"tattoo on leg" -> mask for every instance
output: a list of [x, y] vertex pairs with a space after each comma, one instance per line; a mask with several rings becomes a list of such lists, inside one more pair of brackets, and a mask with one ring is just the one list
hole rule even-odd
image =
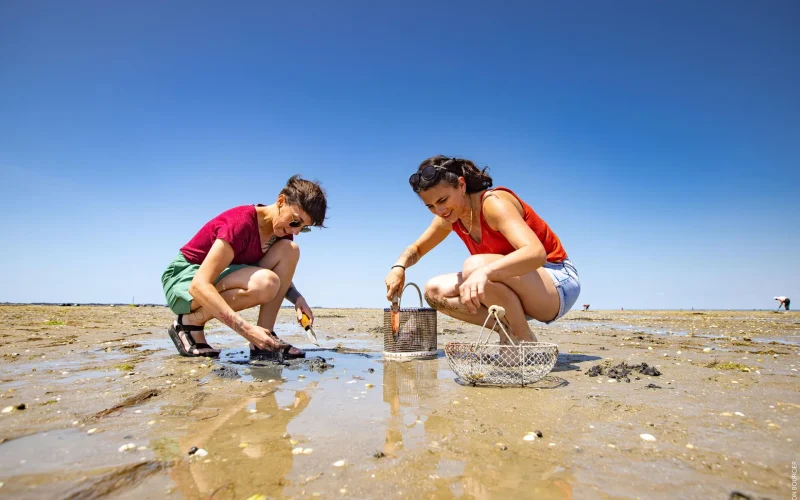
[[191, 313], [193, 320], [199, 323], [204, 321], [205, 316], [201, 308], [198, 309]]
[[457, 310], [451, 306], [445, 297], [440, 297], [432, 295], [426, 292], [424, 296], [426, 301], [432, 308], [442, 312], [448, 311], [452, 311]]
[[226, 325], [241, 335], [244, 335], [244, 326], [245, 322], [241, 317], [234, 313], [232, 314], [225, 312], [223, 312], [220, 317], [220, 320]]
[[419, 254], [417, 250], [413, 247], [409, 247], [401, 254], [401, 258], [405, 258], [406, 263], [406, 267], [410, 267], [419, 261]]

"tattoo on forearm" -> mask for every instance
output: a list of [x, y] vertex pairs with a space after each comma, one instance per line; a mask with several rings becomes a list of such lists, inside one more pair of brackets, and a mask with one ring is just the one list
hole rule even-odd
[[226, 325], [241, 335], [244, 335], [244, 328], [245, 322], [241, 317], [234, 313], [223, 312], [220, 316], [220, 320]]
[[298, 290], [293, 286], [295, 285], [291, 285], [288, 289], [285, 296], [286, 299], [293, 304], [297, 304], [296, 303], [298, 299], [301, 295]]
[[418, 252], [416, 248], [412, 247], [409, 247], [401, 254], [401, 258], [405, 259], [406, 267], [412, 266], [418, 262], [420, 257]]

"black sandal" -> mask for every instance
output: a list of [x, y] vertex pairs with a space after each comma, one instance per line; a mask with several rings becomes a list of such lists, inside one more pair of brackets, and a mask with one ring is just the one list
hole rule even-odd
[[[193, 331], [203, 331], [205, 327], [192, 325], [183, 325], [182, 320], [182, 314], [177, 316], [177, 323], [170, 326], [168, 333], [180, 355], [186, 357], [200, 357], [219, 358], [219, 351], [209, 352], [199, 352], [203, 349], [215, 349], [208, 344], [195, 341], [191, 333]], [[189, 350], [185, 349], [180, 333], [183, 332], [187, 341], [190, 346]]]
[[283, 344], [283, 346], [276, 350], [271, 350], [255, 348], [250, 348], [250, 359], [253, 360], [281, 361], [285, 360], [302, 358], [306, 358], [306, 353], [300, 349], [286, 343], [280, 339], [271, 331], [272, 338], [273, 337]]

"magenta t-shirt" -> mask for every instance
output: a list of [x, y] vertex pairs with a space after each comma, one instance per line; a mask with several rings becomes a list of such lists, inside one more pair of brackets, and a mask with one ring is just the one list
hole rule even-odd
[[[229, 243], [233, 247], [234, 255], [231, 264], [256, 264], [265, 254], [261, 249], [261, 241], [258, 228], [257, 213], [254, 205], [246, 205], [230, 209], [222, 213], [205, 224], [191, 240], [180, 250], [188, 262], [195, 264], [201, 264], [209, 252], [216, 239], [221, 239]], [[292, 235], [280, 239], [293, 239]]]

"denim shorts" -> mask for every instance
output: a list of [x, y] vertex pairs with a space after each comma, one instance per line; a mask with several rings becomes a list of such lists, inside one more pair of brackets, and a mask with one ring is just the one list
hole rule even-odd
[[560, 318], [568, 312], [573, 306], [579, 297], [581, 285], [577, 270], [568, 258], [563, 261], [558, 263], [553, 263], [547, 262], [543, 267], [551, 277], [560, 297], [560, 305], [558, 315], [552, 320], [545, 323], [550, 323]]

